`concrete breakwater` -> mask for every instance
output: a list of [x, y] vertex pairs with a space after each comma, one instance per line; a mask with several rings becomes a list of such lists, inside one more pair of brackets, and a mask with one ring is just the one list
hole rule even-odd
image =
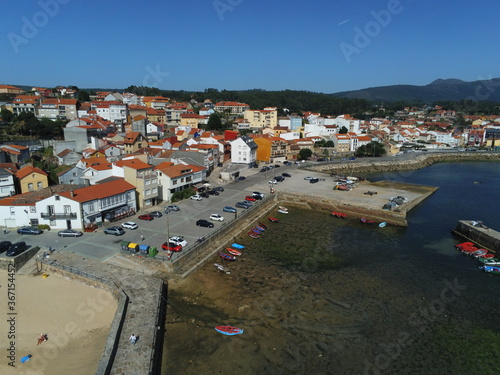
[[471, 241], [477, 244], [481, 247], [492, 251], [496, 253], [500, 253], [500, 232], [499, 232], [488, 227], [477, 221], [472, 221], [460, 220], [457, 224], [456, 228], [452, 232], [457, 235], [469, 241]]
[[377, 160], [376, 158], [364, 159], [358, 159], [355, 161], [350, 161], [343, 163], [323, 163], [319, 165], [310, 166], [307, 168], [319, 172], [341, 174], [368, 173], [373, 173], [391, 171], [405, 171], [423, 168], [437, 162], [452, 161], [452, 162], [469, 161], [500, 161], [500, 153], [496, 152], [473, 152], [451, 153], [444, 152], [442, 153], [430, 153], [420, 154], [413, 158], [409, 159], [402, 159], [395, 157], [390, 160]]

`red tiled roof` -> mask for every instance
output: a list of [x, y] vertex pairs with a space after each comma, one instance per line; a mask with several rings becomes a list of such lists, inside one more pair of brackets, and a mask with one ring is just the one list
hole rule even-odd
[[33, 173], [41, 174], [45, 176], [48, 176], [48, 174], [42, 170], [38, 168], [34, 167], [30, 165], [27, 165], [19, 170], [16, 174], [16, 176], [20, 179], [22, 179], [29, 175]]
[[81, 203], [97, 199], [101, 199], [123, 193], [136, 188], [131, 184], [122, 179], [118, 179], [112, 181], [90, 186], [83, 188], [73, 190], [73, 197], [71, 191], [62, 192], [60, 195], [65, 197], [76, 201]]

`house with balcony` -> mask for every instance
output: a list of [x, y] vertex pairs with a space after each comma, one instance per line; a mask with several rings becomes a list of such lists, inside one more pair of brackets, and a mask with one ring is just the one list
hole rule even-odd
[[0, 84], [0, 94], [22, 94], [24, 90], [23, 90], [20, 88], [10, 85], [6, 85]]
[[40, 101], [40, 96], [24, 95], [19, 95], [14, 98], [11, 105], [12, 110], [15, 115], [20, 115], [18, 114], [29, 112], [27, 113], [32, 113], [36, 116], [38, 112], [37, 111]]
[[281, 162], [286, 160], [288, 149], [288, 142], [281, 138], [268, 135], [255, 135], [251, 137], [258, 146], [256, 154], [256, 159], [258, 162], [273, 163], [280, 161]]
[[48, 174], [42, 170], [31, 165], [27, 165], [19, 170], [16, 174], [16, 177], [19, 183], [21, 193], [25, 193], [30, 192], [37, 191], [48, 187]]
[[244, 119], [250, 123], [250, 128], [253, 129], [275, 128], [278, 124], [277, 108], [273, 107], [270, 107], [263, 110], [246, 110], [244, 113]]
[[169, 126], [179, 126], [180, 124], [181, 114], [191, 112], [193, 111], [188, 109], [188, 104], [186, 103], [173, 103], [171, 104], [166, 106], [165, 109], [165, 123]]
[[215, 105], [215, 111], [219, 113], [223, 113], [227, 111], [229, 113], [233, 115], [243, 115], [246, 110], [250, 109], [250, 106], [248, 104], [231, 101], [220, 101], [222, 102], [217, 102]]
[[183, 190], [201, 182], [206, 178], [206, 168], [197, 165], [183, 164], [175, 164], [171, 162], [164, 162], [155, 167], [155, 170], [158, 177], [159, 191], [158, 201], [171, 202], [172, 196], [175, 193]]
[[139, 209], [147, 208], [157, 204], [158, 192], [158, 178], [154, 167], [136, 158], [130, 159], [123, 159], [112, 164], [113, 171], [112, 175], [116, 177], [123, 177], [125, 181], [131, 184], [135, 187], [137, 196], [136, 199]]
[[45, 98], [38, 106], [38, 112], [37, 117], [41, 119], [41, 118], [45, 118], [53, 120], [60, 119], [65, 120], [67, 119], [72, 120], [78, 118], [78, 110], [80, 105], [77, 99], [73, 99]]

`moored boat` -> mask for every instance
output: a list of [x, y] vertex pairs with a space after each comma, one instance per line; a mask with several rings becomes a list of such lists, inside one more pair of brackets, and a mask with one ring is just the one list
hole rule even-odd
[[215, 329], [218, 332], [222, 334], [231, 336], [234, 335], [242, 334], [244, 331], [245, 330], [236, 327], [230, 326], [216, 326]]
[[379, 224], [379, 227], [383, 228], [384, 227], [388, 224], [385, 222], [383, 222]]
[[232, 255], [236, 256], [240, 256], [242, 253], [241, 251], [231, 248], [226, 248], [227, 251]]
[[231, 247], [236, 249], [240, 249], [240, 250], [245, 248], [245, 246], [237, 243], [233, 243], [232, 242]]
[[288, 211], [282, 210], [283, 209], [278, 209], [278, 211], [276, 212], [283, 214], [288, 214]]
[[228, 268], [220, 264], [216, 263], [214, 263], [214, 265], [217, 270], [226, 274], [230, 274], [230, 272]]
[[283, 206], [278, 206], [278, 209], [285, 211], [289, 211], [287, 210], [289, 209]]
[[485, 265], [492, 266], [500, 266], [500, 260], [496, 258], [492, 258], [486, 259], [488, 258], [479, 258], [478, 260]]
[[369, 220], [364, 217], [363, 217], [361, 218], [360, 219], [361, 223], [366, 224], [373, 224], [374, 222], [374, 220]]
[[268, 226], [260, 222], [259, 221], [259, 226], [265, 228], [263, 229], [268, 229]]
[[255, 228], [252, 228], [251, 231], [252, 232], [258, 235], [261, 235], [262, 233], [263, 232]]
[[268, 228], [266, 228], [262, 227], [264, 226], [259, 225], [258, 224], [255, 228], [263, 232]]
[[485, 265], [479, 268], [483, 270], [486, 272], [497, 275], [500, 275], [500, 267], [491, 266], [487, 265]]
[[220, 257], [225, 260], [231, 261], [235, 261], [236, 259], [236, 257], [231, 255], [219, 252], [218, 255]]
[[268, 220], [275, 223], [279, 222], [280, 220], [276, 218], [272, 217], [268, 217]]
[[247, 233], [249, 237], [256, 239], [260, 238], [259, 237], [259, 235], [251, 231], [250, 231]]

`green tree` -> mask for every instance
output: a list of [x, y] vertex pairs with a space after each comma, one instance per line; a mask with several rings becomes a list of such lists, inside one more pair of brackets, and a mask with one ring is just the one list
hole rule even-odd
[[312, 156], [313, 153], [312, 150], [308, 149], [309, 148], [304, 148], [299, 151], [299, 158], [300, 160], [304, 160]]
[[385, 149], [383, 144], [379, 142], [373, 141], [365, 145], [361, 146], [356, 150], [355, 155], [361, 157], [366, 156], [370, 156], [377, 157], [382, 156], [386, 154], [386, 149]]
[[86, 102], [90, 101], [90, 97], [88, 92], [84, 90], [80, 90], [79, 89], [77, 98], [79, 102]]
[[222, 128], [222, 123], [220, 117], [215, 113], [214, 113], [210, 115], [207, 125], [207, 130], [217, 130]]
[[8, 110], [6, 109], [2, 109], [0, 112], [0, 118], [4, 121], [8, 123], [10, 123], [14, 118], [14, 114]]

